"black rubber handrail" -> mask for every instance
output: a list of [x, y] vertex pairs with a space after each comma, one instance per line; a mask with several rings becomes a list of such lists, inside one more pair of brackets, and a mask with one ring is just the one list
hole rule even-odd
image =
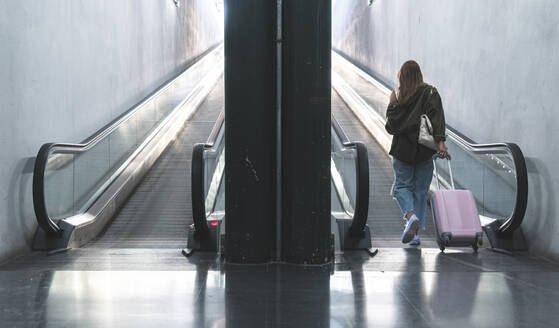
[[209, 230], [207, 226], [204, 194], [204, 177], [205, 173], [204, 164], [204, 158], [205, 144], [201, 143], [196, 143], [193, 148], [191, 168], [191, 190], [192, 212], [195, 229], [194, 237], [197, 239], [202, 239], [207, 236]]
[[206, 142], [207, 143], [198, 143], [194, 145], [192, 157], [191, 170], [191, 191], [192, 211], [195, 230], [194, 237], [199, 240], [206, 238], [208, 235], [209, 229], [207, 225], [205, 202], [204, 178], [205, 176], [204, 153], [206, 149], [214, 147], [215, 143], [220, 132], [224, 125], [225, 117], [224, 110], [219, 115]]
[[364, 234], [365, 227], [367, 222], [369, 206], [369, 173], [368, 152], [364, 143], [357, 141], [354, 142], [350, 141], [345, 132], [340, 125], [336, 118], [332, 114], [331, 119], [331, 124], [336, 134], [345, 148], [355, 148], [357, 153], [356, 166], [356, 196], [354, 214], [351, 226], [350, 227], [349, 232], [352, 237], [359, 238]]
[[497, 231], [498, 234], [506, 235], [510, 235], [522, 224], [527, 207], [528, 197], [528, 176], [525, 158], [519, 146], [514, 143], [504, 143], [476, 144], [470, 139], [464, 136], [452, 127], [447, 126], [448, 134], [452, 141], [474, 153], [483, 153], [490, 154], [490, 149], [502, 148], [507, 150], [512, 156], [515, 168], [517, 189], [514, 209], [509, 218], [502, 221]]
[[147, 96], [137, 104], [108, 124], [80, 143], [47, 143], [42, 145], [36, 157], [33, 176], [33, 199], [34, 209], [38, 224], [45, 232], [49, 237], [60, 237], [62, 234], [62, 230], [58, 224], [48, 215], [46, 207], [44, 184], [45, 170], [51, 153], [56, 153], [77, 154], [86, 152], [108, 136], [125, 122], [131, 118], [148, 103], [172, 86], [175, 81], [188, 72], [191, 68], [200, 63], [202, 58], [217, 48], [219, 43], [206, 51], [202, 54], [191, 61], [191, 65], [181, 73], [165, 82], [162, 86]]
[[33, 192], [33, 199], [34, 209], [38, 224], [45, 232], [48, 235], [52, 237], [61, 237], [63, 230], [48, 216], [46, 208], [44, 185], [44, 181], [45, 171], [51, 149], [57, 145], [54, 143], [48, 143], [41, 146], [35, 161], [32, 190]]
[[215, 123], [205, 144], [207, 148], [211, 148], [214, 146], [218, 136], [223, 126], [225, 119], [225, 112], [221, 111]]

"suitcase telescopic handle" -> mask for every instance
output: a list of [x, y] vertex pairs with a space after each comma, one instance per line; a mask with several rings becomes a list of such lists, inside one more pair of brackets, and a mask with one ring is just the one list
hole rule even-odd
[[[440, 190], [439, 177], [437, 170], [436, 160], [439, 159], [443, 159], [438, 155], [437, 155], [433, 158], [434, 170], [435, 175], [436, 179], [436, 183], [438, 190]], [[449, 171], [450, 181], [452, 189], [456, 189], [455, 188], [452, 171], [451, 164], [450, 165], [451, 161], [450, 158], [447, 157], [448, 169]]]

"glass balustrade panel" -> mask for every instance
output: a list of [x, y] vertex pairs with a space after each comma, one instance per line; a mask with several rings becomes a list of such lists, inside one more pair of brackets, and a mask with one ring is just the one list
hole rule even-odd
[[331, 171], [333, 187], [339, 198], [339, 201], [344, 210], [348, 215], [353, 216], [355, 207], [356, 197], [356, 186], [357, 182], [356, 169], [357, 153], [356, 149], [345, 147], [340, 141], [334, 130], [332, 129]]
[[54, 154], [49, 156], [44, 175], [44, 182], [45, 200], [47, 205], [47, 214], [54, 219], [59, 219], [69, 217], [74, 215], [73, 180], [74, 180], [74, 154]]
[[221, 131], [219, 136], [216, 141], [217, 142], [212, 149], [205, 150], [204, 155], [204, 193], [206, 216], [207, 217], [215, 210], [216, 202], [218, 201], [220, 189], [222, 188], [225, 165], [225, 155], [223, 137], [223, 131]]
[[[462, 147], [449, 140], [447, 144], [452, 157], [451, 166], [456, 189], [466, 189], [472, 192], [476, 201], [479, 214], [485, 216], [497, 219], [508, 219], [513, 212], [516, 201], [516, 173], [512, 154], [505, 147], [498, 147], [477, 152]], [[450, 184], [447, 161], [437, 160], [437, 168], [440, 178], [443, 182], [442, 187], [448, 188]]]
[[111, 174], [110, 170], [109, 149], [109, 138], [102, 140], [85, 152], [76, 155], [74, 161], [74, 183], [73, 187], [74, 193], [74, 210], [76, 214], [85, 211], [94, 199], [96, 194], [107, 181]]

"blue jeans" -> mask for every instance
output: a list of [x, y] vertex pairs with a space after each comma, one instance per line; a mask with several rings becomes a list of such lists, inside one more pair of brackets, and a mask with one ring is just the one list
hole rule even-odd
[[433, 174], [433, 163], [431, 159], [414, 165], [408, 164], [393, 157], [393, 165], [395, 176], [394, 184], [392, 190], [392, 194], [396, 200], [404, 216], [412, 210], [419, 219], [423, 230], [425, 227], [425, 220], [428, 194]]

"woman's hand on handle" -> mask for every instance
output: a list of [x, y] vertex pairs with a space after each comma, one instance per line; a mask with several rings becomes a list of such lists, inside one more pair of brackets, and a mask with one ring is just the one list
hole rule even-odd
[[441, 158], [446, 158], [451, 159], [451, 155], [448, 153], [448, 149], [446, 145], [445, 141], [440, 141], [439, 144], [439, 149], [438, 153]]

